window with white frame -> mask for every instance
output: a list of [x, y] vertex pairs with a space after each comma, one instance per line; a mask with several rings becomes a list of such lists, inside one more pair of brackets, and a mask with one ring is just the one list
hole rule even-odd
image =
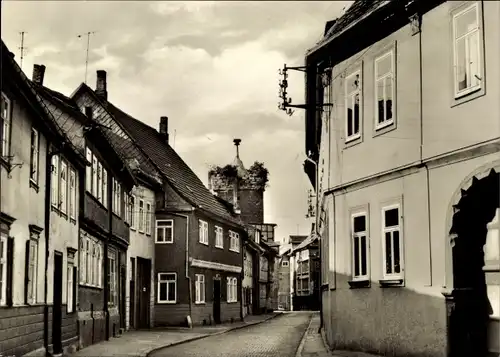
[[107, 187], [107, 171], [104, 166], [95, 155], [90, 148], [86, 147], [86, 158], [92, 165], [86, 167], [86, 175], [85, 184], [86, 190], [100, 202], [106, 209], [108, 204]]
[[345, 97], [346, 119], [346, 141], [354, 140], [361, 136], [361, 114], [362, 92], [361, 71], [359, 70], [346, 77], [345, 84]]
[[230, 244], [229, 249], [230, 250], [235, 252], [239, 252], [240, 249], [239, 234], [235, 232], [231, 231], [229, 231]]
[[384, 277], [386, 279], [403, 279], [403, 274], [402, 263], [403, 257], [402, 236], [400, 226], [400, 205], [392, 205], [382, 208], [383, 237]]
[[8, 235], [2, 231], [0, 233], [0, 305], [6, 305], [7, 285], [7, 253]]
[[74, 252], [68, 252], [67, 261], [67, 299], [67, 312], [69, 313], [74, 312], [76, 296], [75, 292], [76, 292], [74, 279], [75, 271]]
[[375, 126], [376, 129], [380, 129], [394, 123], [394, 115], [393, 111], [395, 91], [394, 51], [391, 50], [375, 59], [375, 99], [376, 103], [375, 114], [376, 119]]
[[71, 218], [76, 220], [76, 214], [77, 210], [76, 197], [77, 192], [76, 187], [76, 181], [77, 177], [76, 172], [73, 168], [70, 169], [69, 184], [69, 213]]
[[129, 210], [129, 201], [130, 197], [125, 191], [124, 193], [124, 200], [125, 204], [124, 205], [124, 222], [129, 223], [129, 219], [130, 215]]
[[130, 206], [129, 210], [130, 214], [129, 222], [130, 224], [130, 228], [134, 230], [136, 229], [136, 214], [135, 209], [136, 197], [133, 195], [131, 195], [130, 200]]
[[1, 95], [0, 120], [1, 120], [0, 125], [0, 156], [4, 158], [10, 156], [10, 150], [11, 118], [11, 101], [2, 91]]
[[156, 243], [173, 243], [173, 220], [157, 220], [156, 223]]
[[37, 284], [38, 262], [38, 238], [39, 238], [37, 234], [31, 233], [31, 237], [27, 243], [27, 262], [26, 271], [27, 275], [26, 282], [26, 304], [35, 304], [37, 300]]
[[158, 303], [176, 303], [176, 293], [177, 273], [158, 273], [157, 300]]
[[237, 278], [235, 277], [228, 277], [227, 280], [227, 301], [228, 303], [233, 302], [237, 302]]
[[147, 202], [146, 205], [145, 230], [146, 234], [149, 235], [151, 234], [151, 221], [152, 223], [151, 216], [152, 216], [151, 203]]
[[93, 287], [102, 288], [102, 276], [103, 254], [102, 242], [86, 234], [83, 234], [80, 239], [80, 260], [79, 258], [80, 266], [80, 284]]
[[205, 276], [200, 274], [195, 274], [195, 303], [205, 303]]
[[139, 232], [144, 233], [144, 202], [141, 198], [139, 201], [139, 214], [138, 221], [139, 226], [138, 228]]
[[59, 207], [58, 207], [63, 213], [67, 213], [67, 206], [68, 202], [67, 202], [68, 180], [67, 181], [68, 170], [67, 163], [63, 160], [61, 158], [60, 174], [59, 195]]
[[208, 224], [206, 221], [200, 220], [199, 221], [199, 241], [200, 243], [208, 245], [209, 244], [208, 235]]
[[456, 98], [474, 91], [481, 87], [481, 54], [480, 47], [481, 45], [479, 4], [476, 2], [453, 15], [453, 31], [454, 41], [453, 45], [454, 55], [454, 89]]
[[223, 228], [218, 226], [215, 226], [215, 247], [219, 248], [223, 248], [224, 244], [223, 243]]
[[57, 208], [59, 201], [59, 158], [57, 155], [53, 155], [51, 161], [51, 205]]
[[352, 249], [352, 272], [353, 280], [363, 281], [369, 279], [368, 272], [369, 265], [368, 261], [369, 257], [369, 248], [367, 228], [367, 212], [360, 212], [351, 215], [351, 237], [352, 241], [351, 245]]
[[108, 256], [107, 260], [108, 264], [108, 301], [109, 305], [113, 306], [117, 305], [118, 301], [117, 280], [118, 276], [117, 273], [117, 269], [116, 252], [112, 250], [108, 251]]
[[114, 177], [112, 181], [113, 183], [113, 196], [112, 209], [115, 214], [121, 217], [121, 186], [119, 182], [118, 182]]
[[39, 169], [39, 134], [38, 130], [32, 127], [31, 132], [31, 139], [30, 162], [30, 180], [35, 183], [38, 183]]

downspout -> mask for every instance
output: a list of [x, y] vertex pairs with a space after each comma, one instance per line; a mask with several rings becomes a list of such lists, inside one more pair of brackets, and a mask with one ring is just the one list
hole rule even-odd
[[[190, 216], [171, 212], [169, 214], [176, 216], [181, 217], [186, 219], [186, 236], [185, 241], [186, 239], [185, 250], [185, 277], [188, 282], [189, 302], [189, 314], [186, 318], [187, 322], [189, 328], [192, 328], [192, 322], [191, 318], [192, 314], [192, 283], [191, 278], [189, 274], [189, 227], [190, 229], [189, 221], [189, 217]], [[194, 211], [194, 208], [191, 209]]]
[[431, 197], [430, 190], [430, 180], [429, 169], [426, 163], [424, 163], [423, 156], [424, 135], [423, 110], [423, 60], [422, 41], [421, 20], [421, 16], [418, 12], [419, 29], [418, 36], [419, 64], [419, 98], [420, 142], [420, 166], [425, 167], [426, 173], [426, 180], [427, 202], [428, 233], [429, 255], [429, 286], [433, 286], [433, 282], [432, 271], [433, 269], [432, 258], [431, 225], [431, 206], [430, 201]]
[[[46, 174], [45, 197], [45, 214], [44, 218], [45, 232], [44, 230], [45, 238], [45, 256], [44, 279], [44, 345], [46, 354], [48, 357], [49, 335], [48, 333], [49, 329], [49, 317], [48, 294], [48, 272], [49, 250], [50, 230], [51, 198], [51, 187], [52, 165], [52, 158], [56, 155], [60, 153], [60, 150], [50, 150], [51, 144], [48, 140], [47, 142], [46, 161]], [[63, 141], [62, 145], [64, 145]]]

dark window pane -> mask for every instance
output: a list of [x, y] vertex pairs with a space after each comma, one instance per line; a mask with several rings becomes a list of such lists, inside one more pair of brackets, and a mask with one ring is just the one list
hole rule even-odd
[[347, 136], [352, 136], [353, 134], [353, 116], [352, 109], [350, 108], [348, 108], [347, 113]]
[[360, 275], [360, 271], [359, 252], [359, 239], [358, 237], [354, 237], [354, 274], [355, 276], [359, 276]]
[[391, 234], [392, 233], [388, 232], [385, 235], [385, 239], [386, 267], [386, 273], [389, 274], [393, 273], [392, 266], [392, 255], [391, 238]]
[[367, 255], [366, 242], [366, 238], [367, 237], [364, 236], [360, 237], [361, 243], [361, 275], [366, 275], [367, 273]]
[[175, 283], [173, 282], [169, 282], [168, 285], [168, 300], [170, 301], [174, 301], [175, 299]]
[[379, 124], [384, 122], [384, 101], [383, 99], [378, 101], [378, 122]]
[[163, 242], [164, 240], [164, 229], [160, 228], [158, 228], [157, 231], [157, 236], [156, 240], [159, 242]]
[[385, 116], [385, 120], [389, 120], [392, 119], [392, 76], [385, 78], [385, 103], [386, 107]]
[[172, 228], [169, 228], [165, 229], [165, 241], [171, 241], [172, 239]]
[[386, 210], [385, 213], [385, 227], [399, 226], [399, 212], [398, 208], [392, 208], [394, 209]]
[[393, 232], [394, 252], [394, 271], [395, 273], [399, 273], [401, 272], [400, 263], [400, 248], [399, 235], [399, 231], [395, 231]]
[[167, 300], [167, 284], [165, 283], [160, 283], [160, 300], [163, 301]]
[[355, 134], [359, 133], [360, 112], [359, 110], [360, 106], [360, 95], [358, 94], [357, 93], [354, 99], [354, 116], [353, 120], [354, 132]]
[[366, 230], [366, 216], [359, 216], [354, 218], [354, 232], [362, 232]]

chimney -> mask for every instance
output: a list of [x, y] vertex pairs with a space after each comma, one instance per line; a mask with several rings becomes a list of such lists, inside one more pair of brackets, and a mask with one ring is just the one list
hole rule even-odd
[[86, 106], [85, 109], [85, 115], [86, 115], [88, 119], [92, 120], [93, 118], [93, 111], [91, 106]]
[[44, 76], [46, 67], [43, 65], [34, 64], [33, 70], [32, 81], [37, 84], [39, 85], [43, 85]]
[[105, 101], [107, 101], [107, 88], [106, 75], [106, 71], [104, 70], [97, 70], [97, 76], [96, 87], [95, 92], [99, 98]]
[[160, 135], [164, 138], [167, 144], [168, 144], [169, 137], [168, 130], [168, 117], [164, 116], [163, 115], [160, 119], [160, 123], [159, 130]]

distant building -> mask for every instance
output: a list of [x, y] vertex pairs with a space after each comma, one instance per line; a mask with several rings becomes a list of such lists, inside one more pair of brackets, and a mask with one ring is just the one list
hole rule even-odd
[[290, 260], [290, 256], [285, 253], [285, 254], [280, 255], [279, 259], [277, 259], [279, 265], [278, 270], [278, 309], [281, 310], [291, 311], [291, 281]]

